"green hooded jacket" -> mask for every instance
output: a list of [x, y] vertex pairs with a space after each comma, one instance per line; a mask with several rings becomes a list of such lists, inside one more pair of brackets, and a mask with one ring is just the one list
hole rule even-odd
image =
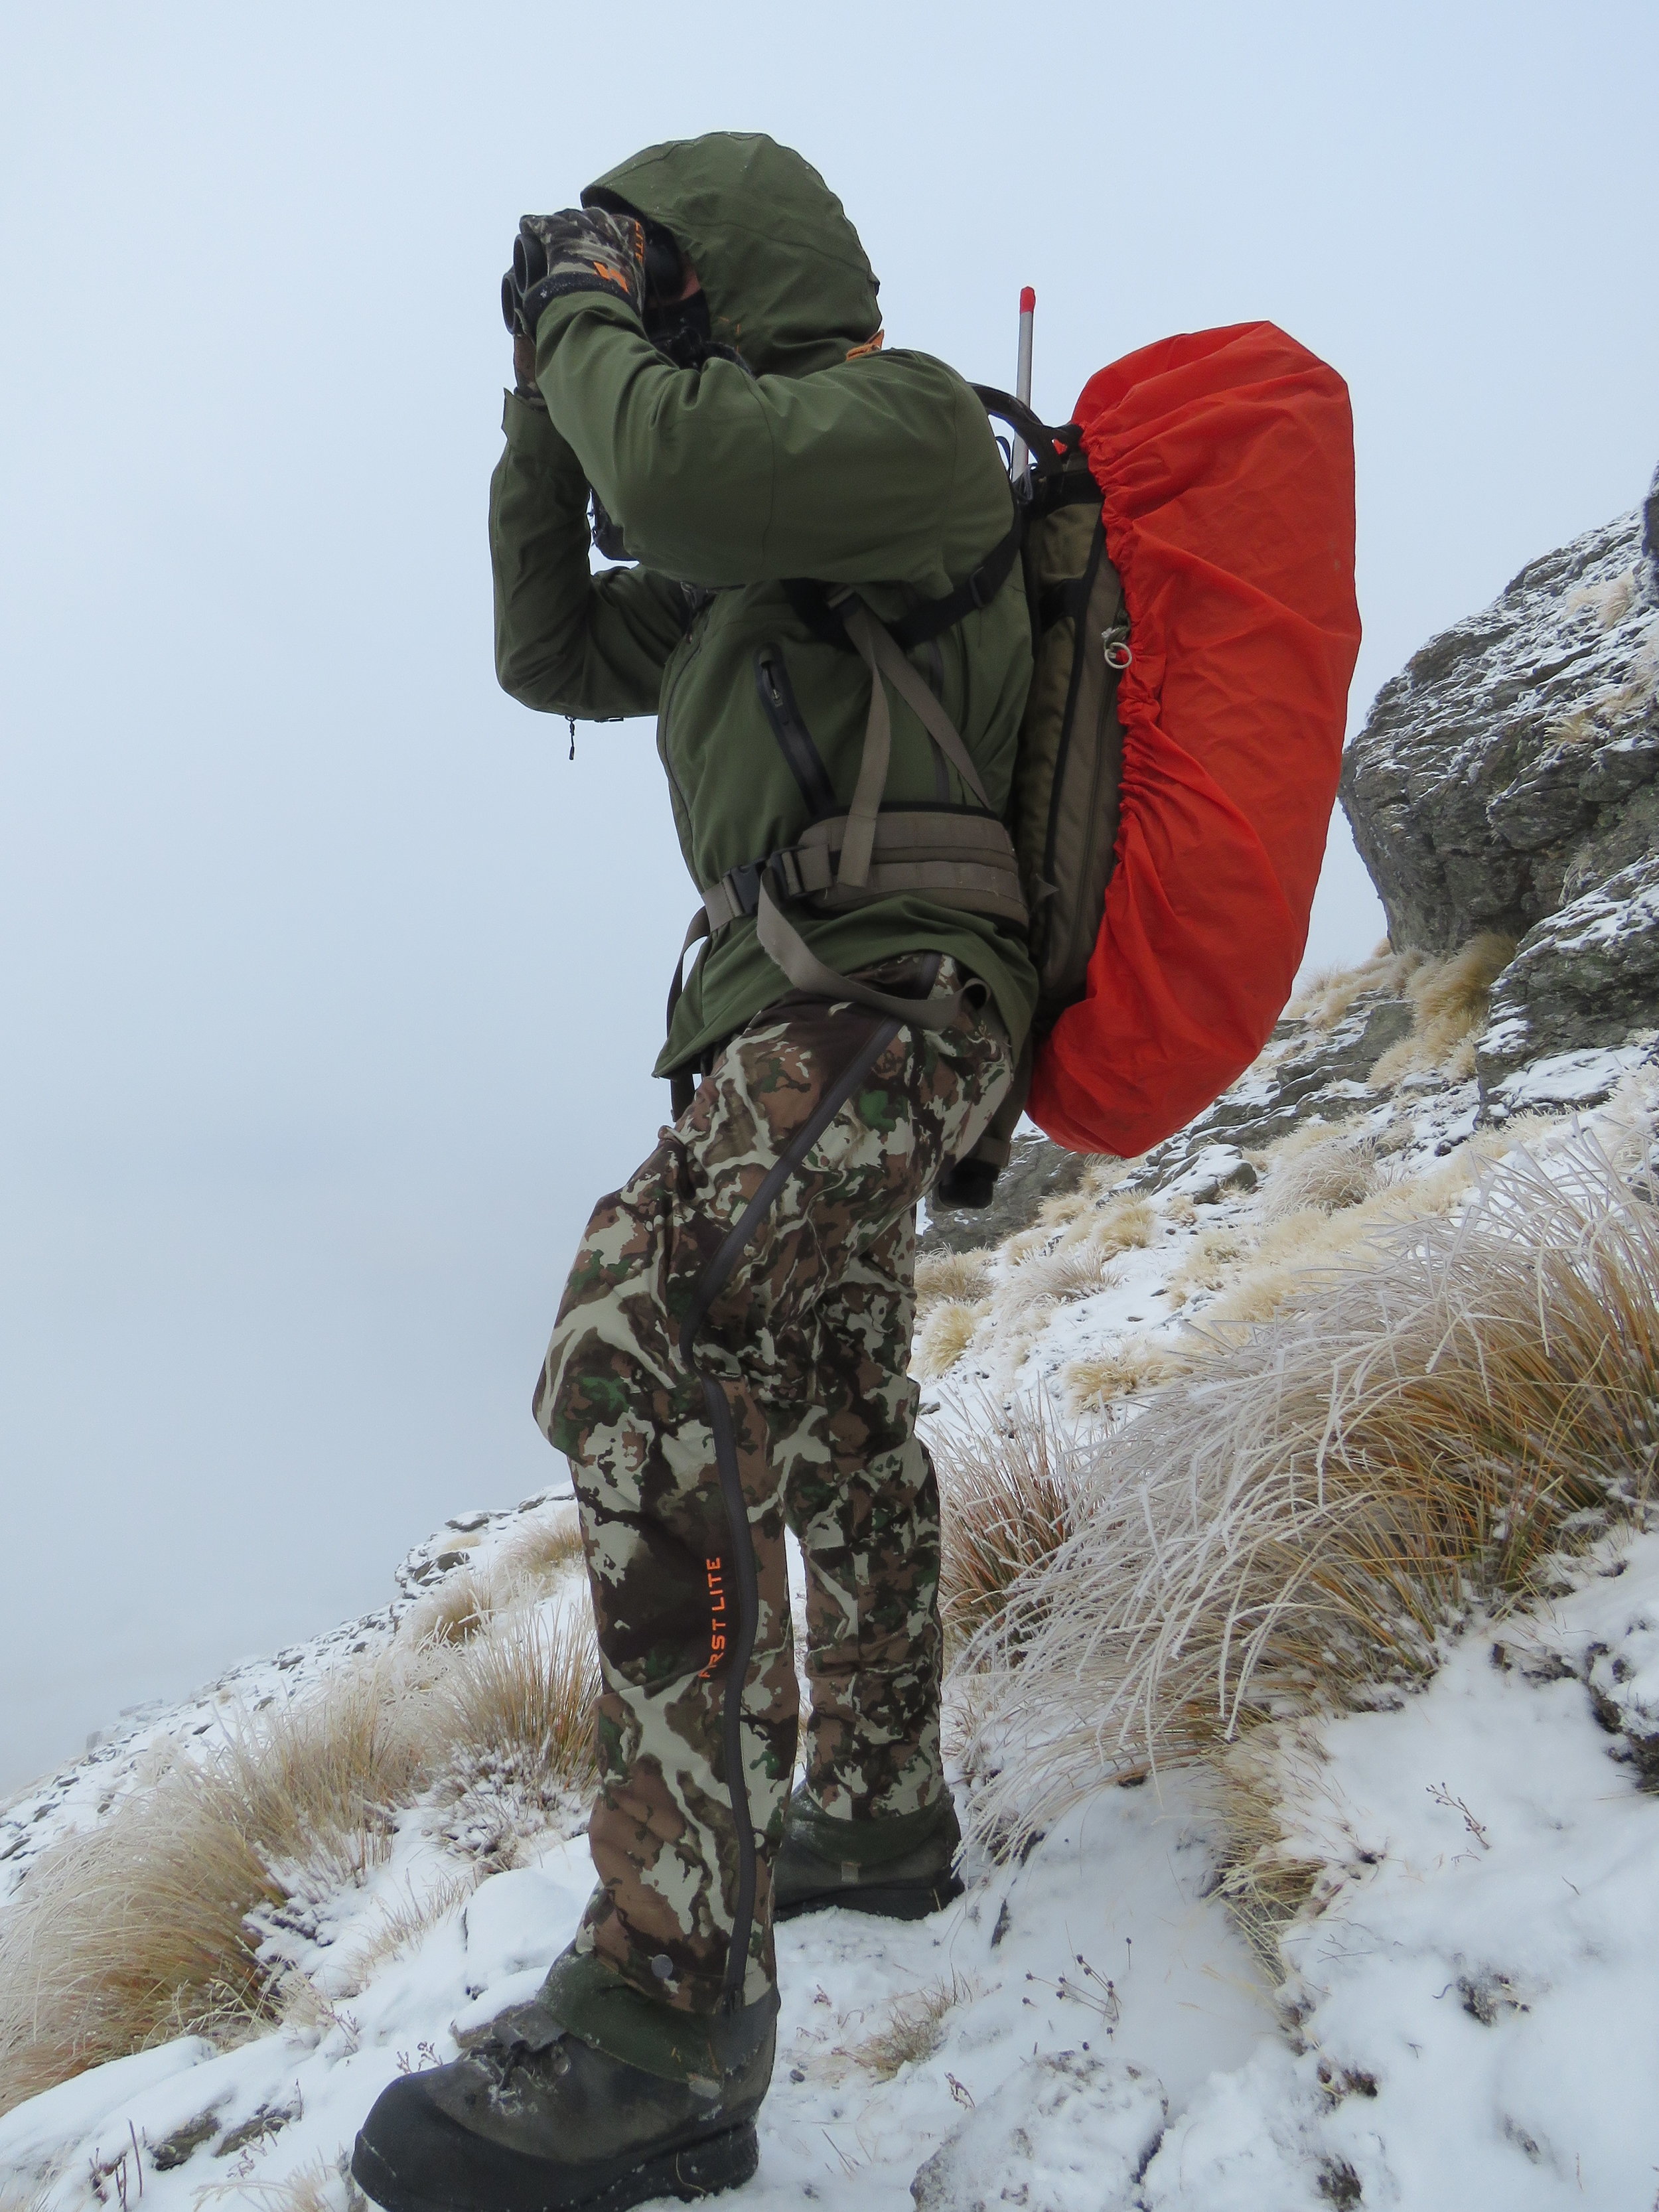
[[[508, 693], [535, 709], [585, 719], [658, 714], [658, 740], [686, 864], [699, 890], [798, 838], [815, 812], [774, 720], [789, 695], [844, 807], [856, 781], [870, 697], [870, 675], [856, 653], [821, 641], [792, 609], [784, 579], [852, 584], [889, 621], [961, 584], [1007, 532], [1012, 514], [1006, 471], [982, 408], [955, 371], [920, 352], [878, 350], [877, 282], [842, 205], [804, 159], [762, 135], [719, 133], [649, 149], [601, 179], [584, 198], [626, 206], [671, 230], [702, 283], [714, 337], [741, 352], [688, 370], [666, 361], [623, 301], [593, 291], [555, 299], [538, 320], [536, 374], [546, 412], [509, 393], [490, 503], [497, 675]], [[1018, 563], [990, 603], [909, 656], [959, 730], [994, 806], [1006, 810], [1032, 656]], [[944, 951], [988, 985], [1017, 1048], [1029, 1027], [1036, 984], [1020, 934], [991, 918], [908, 895], [827, 915], [793, 903], [789, 916], [817, 957], [842, 973], [909, 951]], [[791, 988], [742, 916], [719, 930], [688, 981], [656, 1072], [690, 1066]], [[909, 707], [889, 690], [894, 736], [887, 801], [974, 803]], [[590, 486], [621, 527], [637, 566], [591, 572], [586, 507]], [[626, 825], [617, 835], [619, 884], [626, 881]]]

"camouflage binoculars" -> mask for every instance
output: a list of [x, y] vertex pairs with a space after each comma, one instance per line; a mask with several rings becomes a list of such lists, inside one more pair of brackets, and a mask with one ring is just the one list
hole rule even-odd
[[[546, 243], [531, 227], [532, 218], [521, 218], [520, 232], [514, 244], [512, 265], [501, 279], [501, 307], [507, 330], [514, 336], [535, 336], [526, 319], [526, 296], [550, 273]], [[644, 292], [648, 306], [677, 300], [685, 283], [682, 257], [672, 236], [659, 224], [645, 221]]]

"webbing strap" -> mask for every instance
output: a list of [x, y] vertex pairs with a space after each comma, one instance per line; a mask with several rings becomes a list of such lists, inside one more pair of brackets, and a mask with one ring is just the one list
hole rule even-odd
[[868, 613], [860, 602], [846, 612], [847, 627], [872, 673], [872, 692], [860, 767], [846, 824], [839, 870], [841, 879], [856, 887], [867, 884], [875, 836], [877, 816], [887, 781], [890, 758], [891, 724], [885, 688], [878, 664]]
[[758, 940], [770, 958], [798, 989], [832, 1001], [848, 1000], [924, 1029], [946, 1029], [962, 1019], [972, 1003], [967, 992], [936, 994], [918, 1000], [880, 992], [856, 979], [844, 975], [817, 959], [775, 903], [763, 880], [756, 915]]
[[[941, 599], [926, 602], [894, 618], [887, 626], [902, 649], [908, 651], [936, 638], [974, 612], [988, 607], [1016, 564], [1024, 537], [1028, 518], [1023, 503], [1017, 503], [1010, 528], [968, 579]], [[842, 619], [844, 604], [829, 586], [812, 579], [786, 580], [782, 586], [795, 613], [820, 641], [843, 646], [849, 641]]]
[[846, 612], [846, 629], [871, 670], [872, 684], [879, 690], [884, 674], [906, 701], [981, 805], [994, 812], [972, 757], [935, 694], [906, 658], [885, 628], [876, 619], [867, 606], [860, 602]]
[[709, 936], [711, 933], [711, 918], [705, 905], [695, 913], [688, 927], [672, 976], [666, 1006], [666, 1027], [671, 1030], [676, 1010], [684, 988], [684, 966], [685, 955], [696, 942]]

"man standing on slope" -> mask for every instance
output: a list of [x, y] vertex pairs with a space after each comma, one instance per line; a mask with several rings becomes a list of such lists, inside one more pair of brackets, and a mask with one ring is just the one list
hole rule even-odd
[[[748, 2178], [775, 2047], [775, 1918], [824, 1904], [915, 1917], [954, 1896], [958, 1830], [939, 1761], [939, 1502], [909, 1379], [915, 1203], [974, 1145], [1009, 1087], [1036, 994], [1003, 828], [1032, 658], [1008, 481], [981, 407], [957, 374], [923, 354], [882, 351], [875, 278], [839, 203], [803, 159], [761, 136], [720, 134], [650, 149], [590, 187], [581, 209], [524, 222], [509, 300], [520, 330], [490, 507], [499, 678], [539, 711], [605, 720], [654, 711], [684, 855], [703, 899], [709, 945], [676, 1005], [658, 1073], [681, 1078], [678, 1121], [628, 1184], [598, 1204], [570, 1276], [535, 1400], [538, 1421], [574, 1468], [603, 1664], [592, 1847], [599, 1881], [577, 1936], [534, 2002], [504, 2014], [456, 2063], [395, 2081], [365, 2124], [353, 2170], [391, 2211], [632, 2204], [665, 2192], [691, 2197]], [[811, 1709], [806, 1780], [791, 1797], [799, 1716], [783, 1540], [787, 1524], [807, 1559]], [[590, 573], [589, 491], [638, 565]], [[630, 881], [627, 823], [609, 823], [618, 899]]]

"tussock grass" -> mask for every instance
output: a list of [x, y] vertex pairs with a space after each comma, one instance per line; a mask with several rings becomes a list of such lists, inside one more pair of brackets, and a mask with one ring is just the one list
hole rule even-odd
[[1413, 1073], [1441, 1068], [1458, 1079], [1474, 1073], [1474, 1037], [1486, 1019], [1492, 982], [1515, 954], [1515, 941], [1490, 931], [1479, 935], [1455, 953], [1443, 959], [1422, 961], [1406, 981], [1405, 988], [1414, 1010], [1412, 1032], [1381, 1055], [1367, 1079], [1372, 1089], [1388, 1088]]
[[915, 1334], [912, 1363], [915, 1371], [925, 1380], [934, 1380], [945, 1374], [967, 1351], [981, 1322], [989, 1310], [988, 1304], [949, 1300], [931, 1307], [923, 1318]]
[[227, 2040], [276, 2016], [274, 1976], [259, 1962], [250, 1916], [294, 1898], [313, 1899], [358, 1877], [385, 1852], [391, 1829], [386, 1809], [418, 1785], [424, 1763], [378, 1672], [349, 1678], [324, 1698], [239, 1725], [215, 1753], [202, 1760], [179, 1756], [151, 1786], [136, 1791], [107, 1822], [41, 1855], [0, 1921], [0, 2111], [88, 2067], [182, 2033], [203, 2032]]
[[1635, 599], [1639, 585], [1638, 570], [1633, 566], [1606, 583], [1578, 585], [1567, 597], [1565, 611], [1570, 617], [1586, 611], [1594, 613], [1599, 627], [1604, 629], [1615, 626], [1629, 611]]
[[915, 1292], [919, 1309], [944, 1301], [973, 1302], [984, 1297], [990, 1282], [989, 1252], [982, 1249], [965, 1252], [945, 1252], [925, 1255], [918, 1259], [915, 1269]]
[[945, 2024], [948, 2013], [975, 1995], [973, 1985], [954, 1972], [948, 1980], [943, 1978], [896, 1999], [890, 2005], [888, 2024], [847, 2053], [878, 2081], [890, 2081], [908, 2064], [924, 2061], [936, 2051], [945, 2039]]
[[1108, 1154], [1091, 1156], [1079, 1188], [1079, 1194], [1092, 1206], [1101, 1205], [1133, 1168], [1135, 1161]]
[[1264, 1220], [1276, 1221], [1308, 1208], [1328, 1213], [1364, 1203], [1386, 1180], [1375, 1139], [1364, 1136], [1352, 1139], [1328, 1135], [1318, 1141], [1300, 1147], [1291, 1157], [1275, 1159], [1262, 1195], [1261, 1209]]
[[1316, 972], [1300, 987], [1285, 1010], [1286, 1018], [1304, 1020], [1315, 1030], [1328, 1030], [1336, 1026], [1359, 996], [1372, 993], [1399, 994], [1426, 956], [1416, 951], [1395, 952], [1385, 938], [1367, 961], [1352, 969], [1334, 968]]
[[1093, 1201], [1082, 1188], [1054, 1194], [1043, 1200], [1035, 1217], [1036, 1224], [1051, 1231], [1065, 1228], [1091, 1211]]
[[999, 1316], [1012, 1316], [1038, 1302], [1063, 1303], [1114, 1285], [1120, 1279], [1109, 1264], [1111, 1253], [1121, 1248], [1106, 1246], [1093, 1239], [1085, 1239], [1028, 1257], [1013, 1267], [994, 1295]]
[[582, 1541], [576, 1507], [570, 1502], [526, 1517], [525, 1525], [488, 1560], [453, 1572], [411, 1607], [400, 1626], [400, 1637], [415, 1644], [462, 1644], [478, 1634], [494, 1619], [547, 1595], [582, 1557]]
[[400, 1625], [400, 1632], [413, 1642], [453, 1645], [464, 1644], [484, 1626], [495, 1610], [496, 1596], [489, 1577], [469, 1567], [449, 1573], [437, 1587], [417, 1601]]
[[504, 1624], [475, 1646], [465, 1666], [456, 1668], [438, 1693], [441, 1735], [448, 1747], [448, 1780], [460, 1790], [511, 1788], [552, 1808], [561, 1798], [591, 1789], [595, 1778], [592, 1708], [599, 1689], [598, 1650], [590, 1632], [574, 1633], [562, 1623], [550, 1628], [536, 1614]]
[[511, 1591], [543, 1595], [583, 1558], [583, 1544], [577, 1508], [573, 1501], [559, 1504], [527, 1517], [524, 1526], [498, 1553], [497, 1572]]
[[1148, 1200], [1133, 1195], [1110, 1200], [1103, 1207], [1074, 1224], [1062, 1239], [1062, 1249], [1089, 1249], [1103, 1261], [1133, 1249], [1145, 1248], [1151, 1243], [1158, 1222], [1157, 1210]]
[[1191, 1361], [1174, 1348], [1139, 1338], [1126, 1340], [1100, 1353], [1082, 1356], [1068, 1364], [1060, 1376], [1073, 1414], [1109, 1413], [1127, 1397], [1140, 1395], [1187, 1372]]
[[1267, 1719], [1366, 1704], [1431, 1673], [1442, 1640], [1475, 1613], [1525, 1595], [1543, 1559], [1648, 1504], [1659, 1447], [1659, 1216], [1591, 1146], [1558, 1152], [1547, 1176], [1524, 1156], [1498, 1170], [1460, 1218], [1408, 1223], [1320, 1286], [1304, 1285], [1268, 1327], [1209, 1347], [1189, 1378], [1158, 1395], [1135, 1422], [1087, 1448], [1077, 1530], [1015, 1583], [1000, 1613], [985, 1608], [968, 1662], [980, 1668], [977, 1767], [994, 1771], [975, 1809], [983, 1831], [1018, 1840], [1110, 1774], [1208, 1753]]
[[1079, 1527], [1079, 1445], [1057, 1425], [1041, 1400], [1022, 1400], [1006, 1411], [987, 1401], [980, 1419], [936, 1427], [929, 1440], [940, 1486], [943, 1550], [939, 1603], [947, 1644], [952, 1650], [997, 1617], [1010, 1589], [1059, 1550]]
[[[591, 1771], [591, 1710], [598, 1661], [586, 1623], [545, 1627], [532, 1616], [495, 1623], [462, 1644], [425, 1644], [342, 1678], [319, 1697], [234, 1720], [212, 1750], [178, 1753], [96, 1829], [68, 1837], [35, 1862], [0, 1919], [0, 2112], [89, 2067], [189, 2031], [227, 2043], [268, 2027], [289, 2008], [293, 1974], [270, 1936], [385, 1859], [399, 1811], [434, 1791], [465, 1808], [477, 1793], [513, 1794], [513, 1815], [523, 1827], [568, 1802]], [[497, 1851], [502, 1821], [498, 1805], [482, 1825]]]
[[1281, 1809], [1288, 1766], [1307, 1767], [1310, 1754], [1296, 1728], [1267, 1723], [1223, 1747], [1212, 1761], [1208, 1794], [1217, 1824], [1222, 1863], [1218, 1889], [1245, 1940], [1273, 1984], [1283, 1979], [1286, 1966], [1279, 1943], [1285, 1931], [1310, 1903], [1326, 1869], [1322, 1863], [1301, 1858], [1283, 1836]]
[[1255, 1240], [1245, 1228], [1217, 1226], [1202, 1230], [1195, 1236], [1168, 1283], [1172, 1304], [1177, 1306], [1195, 1291], [1218, 1290], [1252, 1250]]
[[[1269, 1220], [1252, 1240], [1243, 1228], [1229, 1232], [1245, 1239], [1246, 1249], [1231, 1272], [1218, 1250], [1186, 1262], [1171, 1282], [1171, 1303], [1176, 1305], [1199, 1290], [1214, 1287], [1221, 1292], [1202, 1311], [1205, 1328], [1234, 1334], [1270, 1322], [1286, 1302], [1308, 1289], [1324, 1270], [1362, 1260], [1380, 1237], [1410, 1222], [1450, 1212], [1466, 1202], [1480, 1174], [1495, 1158], [1518, 1150], [1557, 1125], [1546, 1115], [1516, 1117], [1499, 1130], [1482, 1130], [1432, 1167], [1410, 1176], [1385, 1158], [1377, 1164], [1376, 1186], [1366, 1198], [1332, 1210], [1310, 1204]], [[1316, 1148], [1304, 1146], [1291, 1153], [1289, 1139], [1279, 1154], [1299, 1163]]]

